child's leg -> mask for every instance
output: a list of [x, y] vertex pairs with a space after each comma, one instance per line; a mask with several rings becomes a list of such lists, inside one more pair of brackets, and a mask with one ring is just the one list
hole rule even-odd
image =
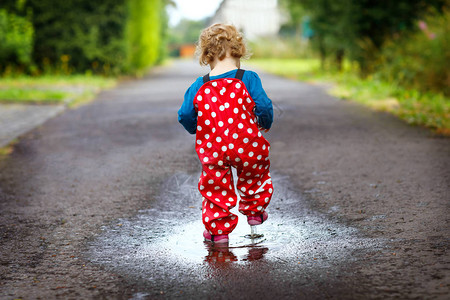
[[238, 219], [236, 215], [232, 214], [229, 210], [235, 206], [237, 201], [237, 196], [234, 190], [232, 175], [230, 167], [214, 165], [208, 165], [204, 164], [198, 187], [203, 197], [202, 214], [202, 219], [206, 229], [213, 235], [219, 235], [231, 233], [237, 225]]
[[245, 215], [254, 216], [260, 215], [263, 213], [270, 202], [273, 192], [273, 186], [269, 170], [270, 162], [268, 158], [256, 159], [251, 159], [247, 158], [245, 162], [238, 168], [238, 177], [237, 188], [241, 198], [239, 205], [239, 211]]

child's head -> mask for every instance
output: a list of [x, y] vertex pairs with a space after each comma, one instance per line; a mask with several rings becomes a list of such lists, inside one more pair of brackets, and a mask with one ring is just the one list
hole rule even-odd
[[216, 59], [223, 60], [228, 55], [238, 60], [242, 58], [246, 58], [248, 55], [247, 49], [242, 35], [233, 25], [215, 24], [205, 29], [204, 29], [200, 35], [198, 46], [199, 59], [200, 65], [211, 65]]

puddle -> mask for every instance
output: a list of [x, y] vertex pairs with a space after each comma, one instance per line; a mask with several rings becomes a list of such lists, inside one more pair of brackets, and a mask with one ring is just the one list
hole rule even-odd
[[235, 207], [232, 211], [240, 216], [238, 226], [230, 236], [229, 247], [216, 247], [203, 241], [202, 233], [204, 229], [201, 219], [201, 197], [197, 190], [197, 175], [177, 174], [166, 181], [164, 192], [149, 209], [140, 211], [134, 218], [118, 220], [115, 225], [103, 228], [103, 233], [88, 244], [86, 255], [88, 260], [120, 274], [131, 280], [166, 290], [175, 286], [204, 283], [209, 280], [214, 272], [221, 269], [233, 272], [270, 265], [272, 274], [296, 275], [306, 271], [311, 272], [334, 268], [342, 263], [346, 264], [363, 256], [364, 251], [371, 251], [382, 246], [382, 242], [361, 236], [356, 229], [333, 222], [324, 216], [308, 209], [303, 203], [302, 196], [289, 186], [288, 178], [272, 173], [275, 190], [273, 199], [267, 210], [270, 218], [258, 228], [258, 233], [265, 235], [261, 238], [252, 240], [244, 236], [251, 232], [244, 216], [237, 213]]

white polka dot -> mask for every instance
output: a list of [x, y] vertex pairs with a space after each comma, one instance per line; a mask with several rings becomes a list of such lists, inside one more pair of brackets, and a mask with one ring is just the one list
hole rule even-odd
[[214, 119], [216, 117], [216, 113], [214, 112], [212, 112], [211, 115]]
[[214, 152], [213, 155], [214, 158], [217, 158], [218, 157], [218, 153], [216, 152]]
[[247, 103], [251, 103], [251, 99], [250, 98], [246, 98]]
[[235, 87], [238, 89], [242, 86], [241, 85], [240, 83], [236, 83]]
[[213, 221], [213, 223], [211, 223], [211, 227], [214, 228], [216, 227], [216, 225]]
[[239, 98], [238, 101], [239, 104], [242, 104], [243, 102], [242, 98]]
[[233, 149], [234, 148], [234, 144], [230, 143], [228, 146], [229, 149]]
[[216, 102], [217, 101], [217, 97], [213, 96], [212, 99], [213, 102]]
[[233, 123], [233, 119], [231, 118], [229, 118], [228, 121], [229, 124], [232, 124]]
[[261, 211], [262, 210], [262, 206], [258, 206], [257, 209], [259, 211]]
[[200, 185], [200, 190], [204, 190], [202, 189], [206, 188], [202, 185]]
[[239, 111], [239, 109], [238, 108], [234, 108], [233, 111], [236, 115]]
[[212, 132], [215, 133], [216, 132], [216, 128], [212, 128]]
[[257, 166], [257, 164], [254, 164], [252, 167], [254, 170]]
[[217, 142], [221, 142], [222, 140], [222, 138], [221, 137], [217, 137], [216, 140]]
[[260, 195], [258, 194], [254, 196], [257, 200], [258, 199], [260, 198]]
[[239, 129], [241, 129], [245, 126], [241, 123], [239, 123], [238, 126]]
[[200, 94], [197, 98], [198, 101], [201, 101], [202, 100], [202, 96]]
[[221, 159], [218, 163], [219, 166], [222, 166], [223, 165], [223, 161]]
[[240, 158], [236, 158], [235, 160], [236, 162], [240, 162]]
[[[234, 202], [234, 200], [231, 196], [228, 200], [231, 202]], [[233, 220], [234, 220], [234, 219], [233, 218]]]
[[203, 176], [206, 176], [206, 172], [204, 171], [202, 172]]
[[244, 175], [246, 176], [250, 176], [251, 174], [252, 173], [248, 172]]
[[244, 138], [243, 141], [244, 143], [248, 143], [249, 141], [249, 139], [248, 138]]
[[257, 158], [259, 161], [260, 159], [261, 161], [262, 155], [258, 155]]
[[205, 94], [209, 94], [210, 93], [210, 89], [208, 88], [207, 88], [204, 90]]
[[246, 211], [249, 207], [250, 206], [245, 206], [244, 210], [245, 209]]
[[269, 197], [265, 198], [265, 203], [268, 203], [269, 202], [269, 198], [267, 198]]
[[205, 151], [203, 148], [200, 148], [199, 151], [202, 155]]
[[224, 133], [226, 137], [227, 136], [229, 135], [229, 129], [226, 129]]
[[246, 191], [246, 188], [245, 187], [241, 187], [241, 191], [244, 192]]
[[250, 178], [248, 181], [247, 179], [247, 184], [251, 184], [252, 182], [252, 180]]
[[217, 82], [212, 82], [212, 86], [216, 87], [217, 86]]
[[222, 95], [226, 92], [226, 88], [224, 87], [223, 87], [220, 92], [221, 96]]
[[[205, 217], [204, 221], [205, 219], [205, 222], [207, 222], [209, 221], [209, 217]], [[206, 212], [206, 209], [205, 210]]]
[[208, 148], [211, 148], [212, 147], [212, 143], [208, 142], [207, 145]]
[[214, 205], [213, 203], [210, 203], [210, 207], [211, 209], [215, 206]]
[[222, 234], [223, 233], [222, 230], [218, 230], [218, 234]]
[[201, 140], [197, 140], [197, 144], [201, 145], [200, 144], [203, 142]]
[[246, 119], [246, 115], [244, 114], [242, 114], [241, 117], [242, 119]]
[[222, 195], [225, 196], [226, 196], [227, 192], [228, 191], [223, 190], [225, 191], [222, 191]]
[[209, 134], [205, 134], [205, 139], [209, 139], [210, 135]]
[[253, 124], [254, 124], [254, 122], [251, 118], [250, 120], [250, 123]]
[[271, 189], [270, 187], [268, 191], [270, 192], [268, 193], [270, 193], [274, 192], [273, 191], [272, 187]]
[[214, 180], [210, 179], [208, 180], [208, 184], [213, 184], [214, 182]]
[[231, 204], [230, 203], [226, 203], [227, 206], [231, 206]]
[[224, 104], [225, 108], [229, 108], [230, 106], [231, 105], [227, 102]]
[[227, 221], [224, 225], [226, 228], [230, 227], [230, 225]]
[[244, 162], [243, 166], [244, 164], [244, 168], [245, 167], [249, 165], [249, 163], [248, 162]]
[[239, 148], [238, 151], [239, 153], [243, 153], [244, 152], [243, 148]]
[[230, 98], [233, 98], [231, 99], [235, 98], [235, 93], [233, 92], [231, 93], [230, 94]]
[[208, 110], [210, 106], [207, 104], [205, 104], [205, 109]]
[[222, 151], [226, 151], [227, 149], [227, 147], [226, 146], [222, 146], [221, 150], [222, 148]]
[[208, 160], [208, 157], [204, 157], [203, 160], [204, 162], [208, 162], [209, 158]]
[[208, 197], [211, 197], [212, 195], [212, 193], [208, 191], [207, 194]]
[[262, 149], [265, 150], [266, 148], [265, 144], [264, 146], [263, 144]]
[[227, 182], [226, 178], [223, 178], [222, 181], [224, 184]]
[[237, 139], [238, 138], [238, 134], [236, 133], [234, 133], [233, 136], [234, 139]]
[[206, 213], [206, 209], [207, 208], [203, 209], [203, 214]]
[[202, 111], [199, 111], [198, 114], [198, 116], [202, 116], [203, 115]]
[[253, 132], [251, 128], [247, 128], [249, 129], [247, 130], [250, 135], [252, 132]]
[[258, 132], [258, 137], [261, 137], [262, 136], [261, 132]]
[[221, 121], [218, 122], [219, 127], [223, 127], [224, 123]]
[[205, 120], [205, 124], [208, 125], [210, 125], [210, 120], [206, 119], [208, 120]]
[[218, 170], [216, 173], [216, 177], [220, 177], [221, 174]]
[[257, 147], [259, 145], [257, 144], [259, 143], [256, 142], [252, 143], [253, 148], [254, 147]]
[[253, 152], [249, 152], [249, 157], [253, 157], [254, 155], [254, 153]]
[[224, 111], [225, 109], [226, 108], [222, 105], [219, 107], [220, 111]]

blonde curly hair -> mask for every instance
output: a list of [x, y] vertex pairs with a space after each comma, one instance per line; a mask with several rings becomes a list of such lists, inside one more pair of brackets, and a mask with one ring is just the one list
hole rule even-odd
[[215, 61], [216, 56], [220, 60], [224, 59], [228, 53], [233, 57], [239, 59], [245, 59], [250, 56], [243, 36], [233, 25], [219, 24], [214, 24], [202, 31], [200, 35], [196, 51], [199, 58], [200, 65], [208, 65]]

